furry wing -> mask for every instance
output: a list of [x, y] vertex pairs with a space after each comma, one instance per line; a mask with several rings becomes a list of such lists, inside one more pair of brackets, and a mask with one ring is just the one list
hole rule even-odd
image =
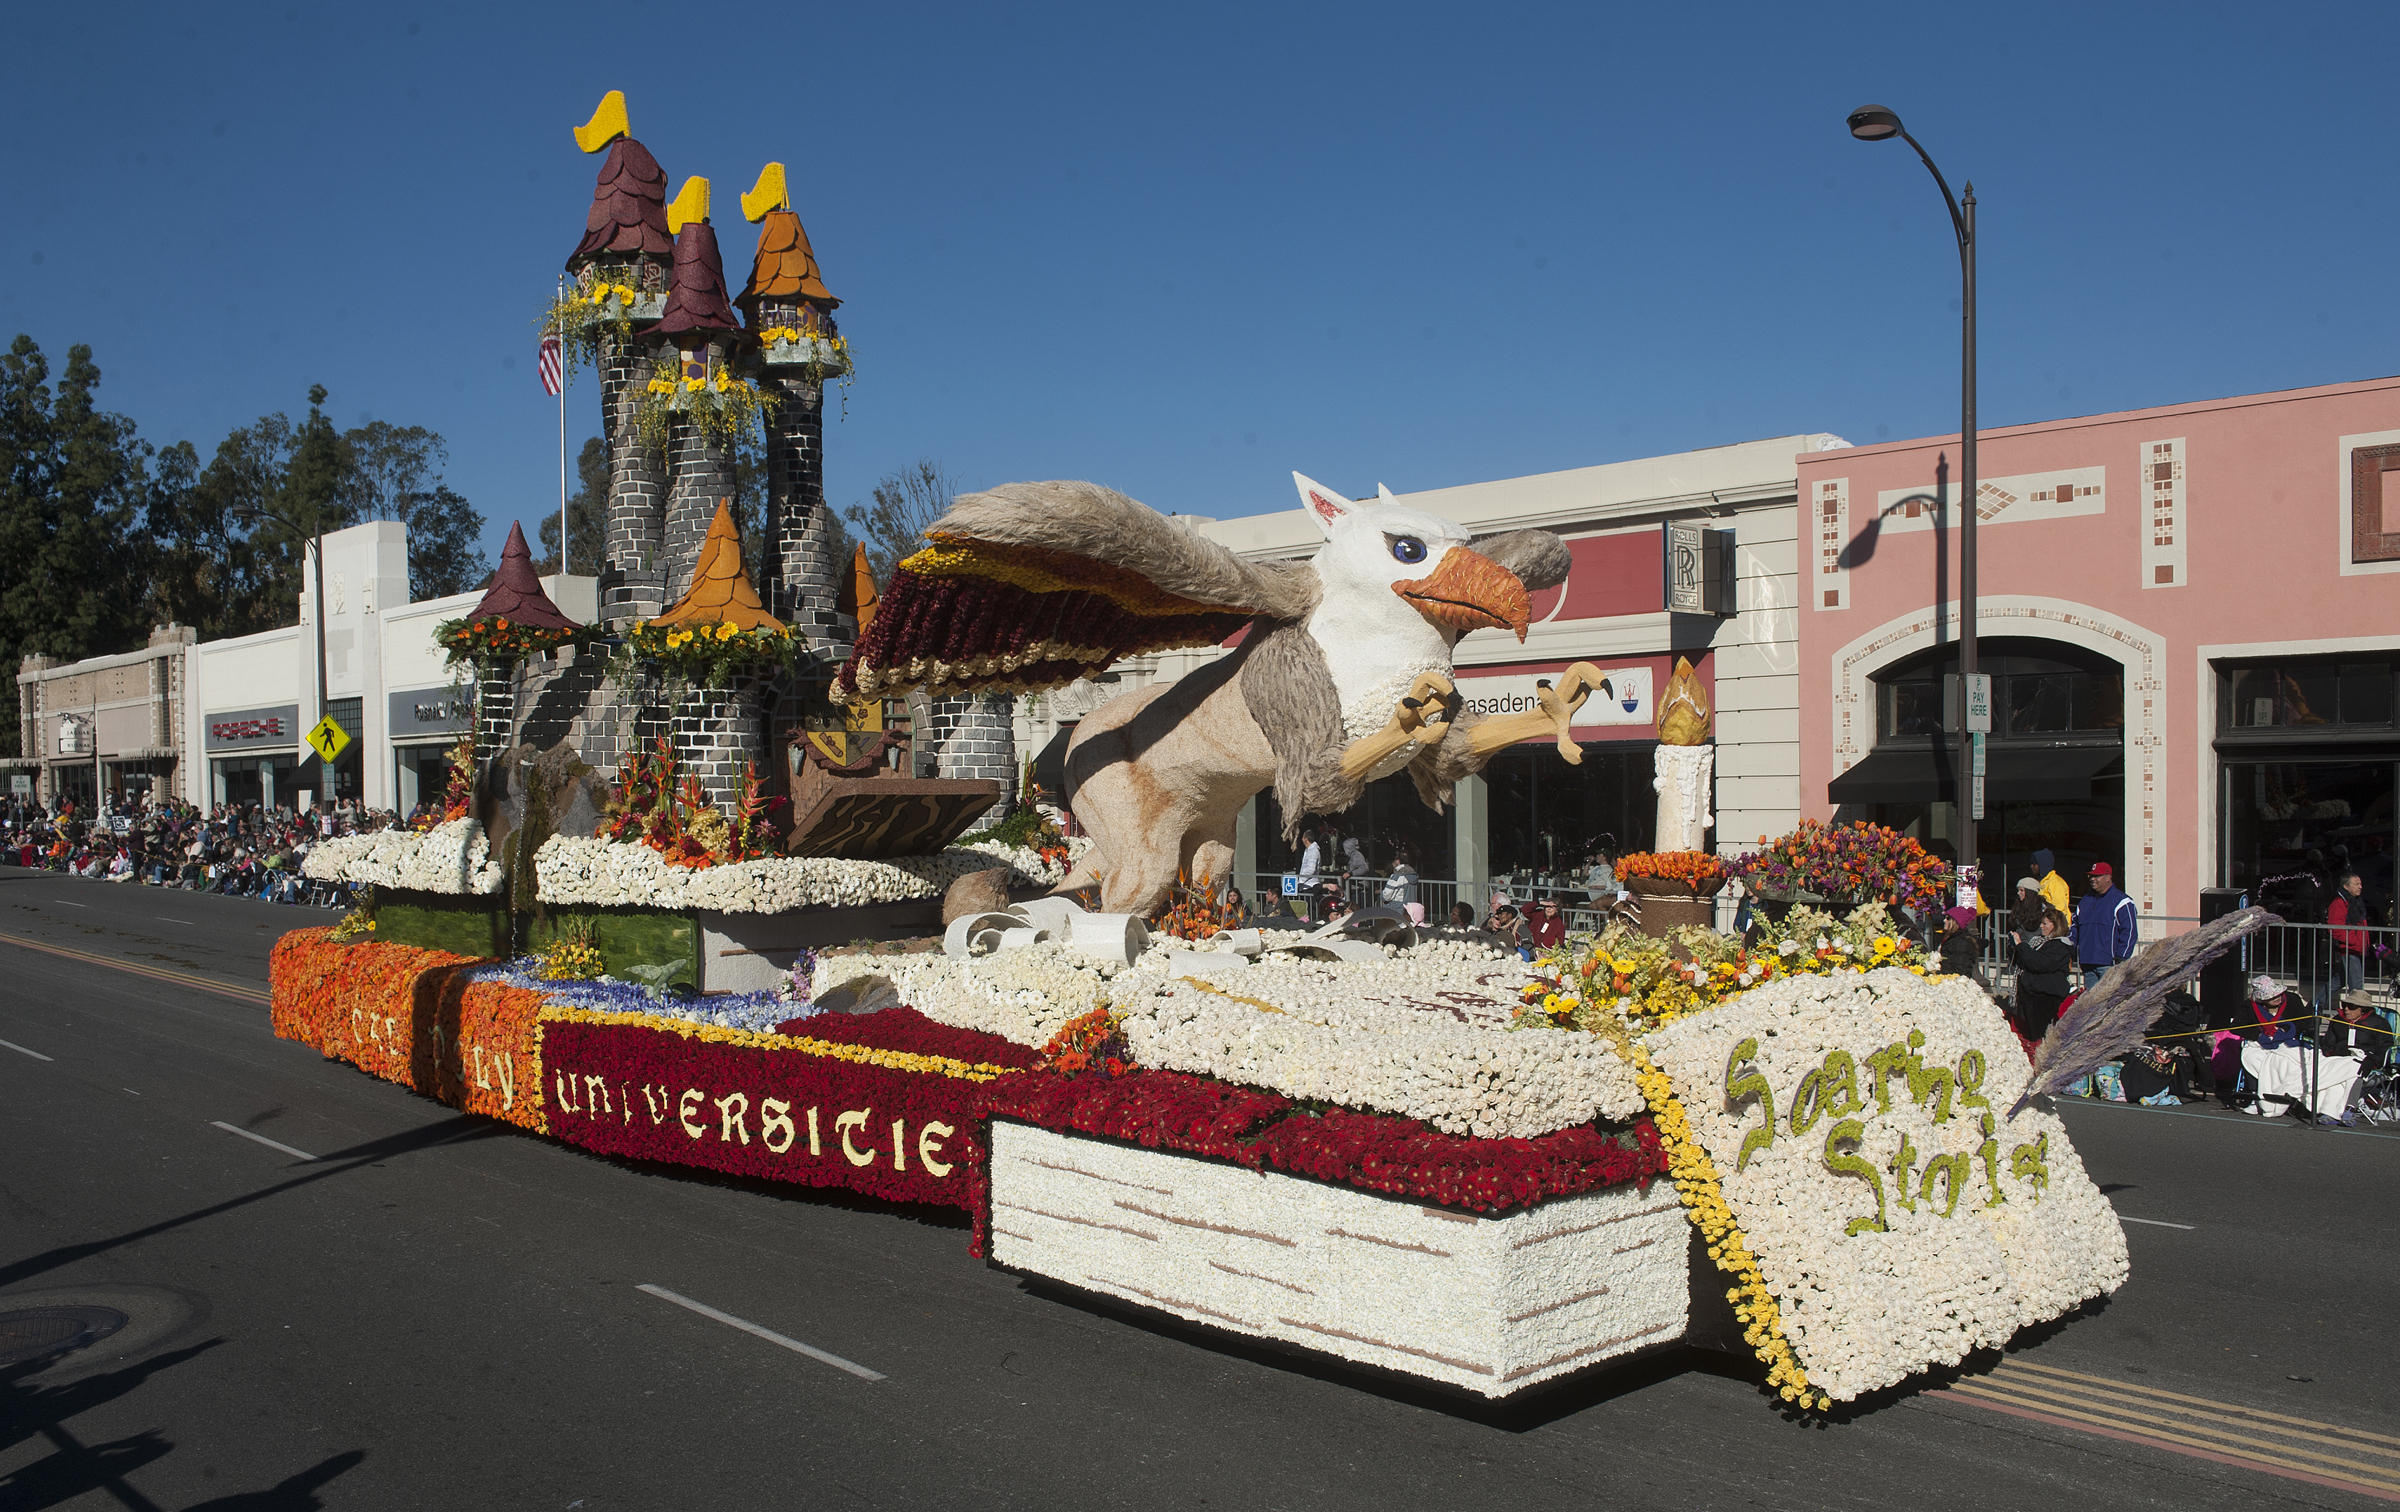
[[2282, 919], [2262, 908], [2250, 907], [2143, 947], [2078, 996], [2051, 1026], [2036, 1052], [2027, 1089], [2005, 1116], [2012, 1118], [2037, 1097], [2058, 1092], [2141, 1043], [2168, 995], [2192, 980], [2204, 966], [2245, 937]]
[[1307, 564], [1254, 564], [1121, 493], [1083, 481], [1013, 483], [962, 497], [927, 532], [930, 544], [898, 565], [867, 631], [836, 677], [835, 692], [844, 697], [884, 697], [920, 687], [935, 697], [978, 691], [1040, 691], [1090, 675], [1127, 656], [1219, 643], [1256, 617], [1278, 622], [1304, 618], [1315, 605], [1319, 580]]

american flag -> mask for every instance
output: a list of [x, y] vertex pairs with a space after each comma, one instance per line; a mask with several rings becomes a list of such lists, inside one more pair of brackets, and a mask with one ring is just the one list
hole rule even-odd
[[547, 335], [540, 342], [537, 366], [538, 376], [545, 393], [555, 397], [562, 392], [562, 345], [556, 335]]

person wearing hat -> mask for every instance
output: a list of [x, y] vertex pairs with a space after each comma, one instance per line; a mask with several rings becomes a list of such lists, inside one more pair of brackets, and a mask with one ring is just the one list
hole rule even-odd
[[2240, 1063], [2255, 1087], [2252, 1099], [2242, 1104], [2242, 1111], [2261, 1117], [2291, 1112], [2329, 1124], [2342, 1123], [2364, 1062], [2357, 1055], [2324, 1053], [2319, 1046], [2303, 1045], [2298, 1029], [2313, 1022], [2299, 998], [2271, 976], [2260, 974], [2252, 979], [2250, 989], [2255, 1024], [2240, 1046]]
[[2039, 879], [2037, 887], [2042, 899], [2061, 914], [2072, 916], [2072, 907], [2067, 883], [2056, 869], [2054, 853], [2047, 849], [2037, 849], [2031, 858], [2033, 874]]
[[2107, 861], [2094, 862], [2090, 872], [2091, 890], [2074, 907], [2070, 937], [2087, 991], [2108, 969], [2132, 956], [2138, 942], [2138, 908], [2131, 898], [2116, 888], [2113, 867]]
[[1981, 983], [1982, 977], [1979, 970], [1980, 944], [1976, 934], [1977, 912], [1972, 908], [1962, 904], [1948, 909], [1945, 914], [1947, 927], [1939, 943], [1938, 950], [1941, 971], [1946, 974], [1971, 977]]
[[2030, 934], [2038, 929], [2045, 902], [2038, 879], [2028, 876], [2019, 879], [2016, 884], [2012, 909], [2011, 932], [2018, 934]]

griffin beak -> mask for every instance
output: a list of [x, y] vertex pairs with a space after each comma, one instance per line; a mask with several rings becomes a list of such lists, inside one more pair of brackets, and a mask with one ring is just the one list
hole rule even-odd
[[1505, 628], [1513, 630], [1521, 643], [1527, 635], [1530, 611], [1529, 594], [1520, 579], [1493, 560], [1464, 546], [1453, 546], [1446, 552], [1433, 573], [1423, 578], [1394, 582], [1391, 588], [1430, 621], [1460, 634], [1478, 628]]

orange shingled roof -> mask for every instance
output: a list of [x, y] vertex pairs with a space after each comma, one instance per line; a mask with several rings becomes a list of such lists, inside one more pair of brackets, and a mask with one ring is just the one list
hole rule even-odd
[[739, 536], [730, 512], [730, 500], [722, 499], [702, 547], [690, 587], [678, 602], [651, 623], [681, 625], [732, 623], [742, 632], [763, 627], [782, 631], [788, 627], [766, 611], [744, 569]]
[[813, 303], [827, 312], [841, 304], [824, 285], [809, 239], [796, 213], [786, 208], [769, 211], [759, 223], [759, 241], [749, 284], [737, 303], [754, 312], [759, 300], [774, 299]]

